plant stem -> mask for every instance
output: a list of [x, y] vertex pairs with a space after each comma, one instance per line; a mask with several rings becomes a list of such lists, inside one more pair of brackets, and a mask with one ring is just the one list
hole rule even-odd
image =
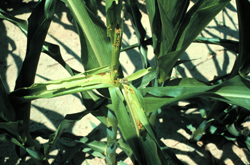
[[120, 47], [116, 48], [118, 47], [112, 45], [112, 54], [111, 69], [111, 80], [117, 80], [117, 78], [119, 74], [118, 75], [118, 70], [120, 66], [119, 59], [120, 51]]

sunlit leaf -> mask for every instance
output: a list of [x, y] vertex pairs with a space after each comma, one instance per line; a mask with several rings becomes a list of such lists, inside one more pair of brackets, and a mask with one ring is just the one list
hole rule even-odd
[[[163, 162], [171, 162], [167, 159], [171, 158], [171, 160], [177, 164], [181, 163], [180, 162], [173, 154], [170, 155], [166, 154], [161, 150], [155, 135], [146, 115], [144, 111], [145, 107], [141, 93], [135, 88], [131, 85], [123, 84], [123, 88], [122, 90], [125, 97], [125, 99], [128, 105], [128, 111], [131, 117], [132, 122], [135, 126], [137, 135], [139, 137], [139, 141], [142, 146], [142, 151], [143, 149], [146, 160], [149, 164], [155, 164], [153, 163], [159, 164]], [[158, 156], [151, 157], [149, 156], [152, 155], [156, 155]]]
[[[103, 158], [105, 158], [104, 153], [105, 155], [106, 147], [106, 143], [98, 141], [90, 141], [90, 143], [87, 137], [84, 137], [78, 141], [84, 144], [90, 148], [88, 149], [89, 148], [84, 148], [83, 150], [84, 152], [88, 152], [92, 154], [93, 156], [97, 156]], [[94, 152], [89, 152], [91, 150]]]
[[109, 65], [111, 62], [111, 44], [107, 36], [106, 35], [106, 28], [104, 24], [89, 10], [82, 0], [63, 0], [67, 5], [70, 9], [73, 16], [76, 22], [77, 27], [80, 38], [81, 44], [81, 57], [85, 70], [87, 70], [103, 66]]
[[169, 86], [163, 87], [152, 87], [141, 89], [140, 90], [144, 96], [144, 102], [146, 106], [146, 112], [152, 112], [164, 105], [170, 105], [177, 101], [179, 101], [197, 97], [207, 97], [211, 98], [232, 104], [238, 105], [250, 110], [249, 102], [250, 82], [238, 76], [234, 78], [224, 82], [224, 83], [218, 85], [210, 86], [207, 85], [194, 79], [177, 79], [170, 82]]
[[[105, 72], [101, 73], [99, 73], [102, 68], [98, 68], [100, 69], [95, 72], [95, 70], [89, 72], [78, 74], [74, 76], [67, 78], [59, 80], [55, 80], [34, 84], [32, 86], [18, 89], [10, 94], [10, 97], [21, 102], [26, 102], [30, 100], [41, 98], [48, 98], [60, 96], [68, 94], [73, 94], [73, 93], [85, 91], [95, 89], [103, 88], [107, 88], [114, 85], [111, 81], [109, 73]], [[98, 73], [100, 74], [93, 75], [90, 73]]]
[[121, 132], [122, 136], [130, 147], [131, 147], [132, 151], [134, 152], [132, 153], [139, 162], [142, 162], [140, 146], [139, 148], [139, 142], [136, 134], [135, 127], [131, 122], [131, 120], [127, 112], [126, 107], [124, 104], [124, 98], [119, 88], [115, 87], [110, 87], [112, 88], [109, 88], [110, 93], [112, 102], [112, 108], [114, 111], [118, 121], [118, 125]]

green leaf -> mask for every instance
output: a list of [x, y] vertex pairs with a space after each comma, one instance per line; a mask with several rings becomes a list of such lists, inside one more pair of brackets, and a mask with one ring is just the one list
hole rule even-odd
[[[169, 26], [163, 29], [168, 29], [167, 32], [163, 33], [161, 39], [154, 39], [154, 35], [158, 34], [153, 31], [152, 33], [154, 49], [158, 50], [158, 53], [156, 50], [155, 55], [159, 54], [161, 55], [156, 57], [158, 58], [160, 76], [159, 81], [160, 83], [164, 81], [169, 78], [171, 72], [174, 65], [181, 55], [205, 27], [231, 0], [198, 0], [192, 7], [183, 17], [183, 19], [180, 19], [180, 25], [178, 28], [176, 33], [171, 22], [168, 17], [163, 15], [167, 15], [164, 9], [163, 5], [159, 5], [160, 16], [163, 25], [167, 25]], [[180, 15], [183, 15], [185, 9], [186, 11], [186, 7], [185, 5], [180, 8], [181, 10], [179, 11]], [[169, 46], [162, 48], [161, 46], [163, 42], [165, 46], [166, 45], [171, 45]], [[154, 43], [158, 40], [158, 46], [155, 46]], [[175, 34], [174, 37], [171, 33], [171, 30]], [[157, 29], [157, 27], [154, 28]]]
[[[167, 1], [161, 2], [163, 1], [157, 1], [158, 3], [159, 10], [161, 21], [161, 35], [158, 37], [161, 39], [157, 41], [160, 42], [159, 54], [156, 54], [158, 58], [166, 54], [171, 48], [174, 41], [175, 33], [176, 29], [175, 29], [173, 24], [172, 23], [171, 19], [168, 14], [168, 9], [172, 8], [171, 7], [168, 0], [168, 3]], [[178, 23], [177, 26], [179, 26]], [[189, 1], [184, 1], [187, 2]], [[183, 2], [182, 4], [184, 4]], [[175, 10], [174, 8], [173, 10]]]
[[107, 134], [107, 138], [106, 153], [106, 163], [109, 164], [116, 164], [116, 158], [117, 140], [117, 133], [118, 123], [114, 113], [110, 110], [108, 110], [107, 118], [107, 122], [108, 121], [106, 130]]
[[234, 123], [230, 125], [225, 126], [227, 127], [227, 131], [233, 135], [237, 137], [238, 136], [240, 135], [239, 131], [236, 129]]
[[[164, 63], [165, 62], [167, 58], [162, 59], [158, 59], [160, 58], [168, 53], [172, 51], [172, 46], [175, 40], [176, 33], [178, 30], [185, 14], [188, 6], [189, 4], [189, 0], [185, 0], [181, 2], [180, 2], [176, 0], [169, 0], [161, 1], [163, 0], [156, 1], [150, 0], [146, 0], [147, 9], [150, 21], [153, 43], [154, 52], [157, 57], [157, 60], [159, 64], [160, 71], [160, 82], [163, 82], [167, 77], [173, 66], [172, 63], [175, 63], [172, 61], [168, 62], [172, 65], [166, 65], [160, 64], [164, 59]], [[170, 56], [169, 54], [168, 59]], [[173, 56], [170, 57], [173, 58]], [[165, 68], [168, 67], [167, 69]]]
[[[47, 54], [63, 66], [68, 72], [71, 76], [75, 75], [75, 74], [79, 73], [79, 72], [70, 67], [64, 60], [61, 55], [60, 51], [60, 47], [57, 45], [52, 44], [47, 42], [45, 42], [43, 46], [42, 52], [46, 53]], [[83, 96], [82, 102], [83, 100], [84, 106], [88, 109], [94, 109], [98, 107], [105, 99], [99, 96], [95, 93], [92, 91], [83, 91], [82, 93], [81, 91], [82, 98]], [[94, 70], [91, 70], [91, 72], [94, 72]], [[91, 74], [89, 71], [88, 74]], [[99, 69], [100, 71], [100, 68]]]
[[132, 83], [135, 87], [140, 88], [146, 87], [152, 80], [156, 78], [157, 74], [156, 68], [152, 68], [150, 67], [146, 69], [142, 69], [126, 77], [127, 81], [132, 81]]
[[33, 158], [40, 161], [43, 160], [43, 155], [40, 154], [42, 153], [37, 152], [35, 152], [37, 151], [32, 148], [26, 148], [26, 150], [32, 158]]
[[45, 18], [48, 19], [52, 19], [52, 18], [54, 14], [55, 9], [57, 4], [57, 0], [47, 0], [45, 1], [44, 10]]
[[79, 72], [70, 67], [64, 60], [61, 55], [60, 51], [60, 47], [59, 46], [48, 42], [44, 42], [44, 44], [42, 48], [42, 52], [46, 53], [48, 55], [55, 60], [60, 64], [61, 64], [61, 66], [65, 68], [71, 76], [75, 75], [75, 74], [79, 73]]
[[180, 24], [186, 13], [186, 11], [189, 5], [190, 1], [191, 0], [182, 0], [181, 2], [178, 0], [159, 0], [158, 3], [158, 5], [164, 10], [159, 12], [165, 12], [167, 18], [168, 18], [173, 26], [174, 33], [179, 28]]
[[16, 114], [11, 103], [9, 99], [6, 91], [2, 80], [1, 75], [0, 76], [0, 106], [1, 104], [0, 109], [0, 118], [6, 121], [15, 121], [16, 117]]
[[66, 129], [67, 129], [73, 124], [77, 121], [78, 121], [83, 118], [83, 117], [91, 112], [93, 112], [89, 110], [87, 110], [73, 114], [67, 114], [63, 120], [61, 122], [57, 128], [56, 132], [49, 137], [49, 142], [44, 145], [44, 153], [46, 157], [47, 157], [50, 151], [53, 146], [61, 136]]
[[118, 29], [120, 25], [121, 21], [121, 15], [122, 1], [120, 0], [109, 0], [105, 2], [106, 4], [105, 9], [106, 7], [106, 16], [107, 32], [107, 36], [111, 39], [111, 43], [114, 44], [115, 44], [115, 34], [116, 29]]
[[188, 78], [180, 79], [176, 79], [170, 82], [169, 86], [163, 87], [151, 87], [140, 89], [141, 92], [144, 97], [144, 101], [146, 108], [146, 112], [153, 112], [157, 109], [164, 105], [170, 105], [174, 102], [193, 98], [198, 97], [208, 97], [217, 100], [240, 106], [250, 110], [250, 98], [249, 94], [250, 90], [250, 83], [249, 81], [238, 76], [236, 77], [222, 83], [222, 84], [211, 86], [205, 84], [194, 79], [186, 79]]
[[153, 0], [146, 0], [146, 5], [149, 18], [150, 24], [152, 35], [153, 46], [154, 52], [157, 55], [161, 54], [160, 53], [160, 44], [158, 44], [161, 40], [161, 21], [159, 21], [160, 16], [159, 9], [157, 3], [157, 1]]
[[[43, 98], [48, 98], [60, 96], [68, 94], [73, 94], [73, 93], [85, 91], [95, 89], [103, 88], [107, 88], [113, 86], [113, 83], [111, 82], [109, 73], [105, 72], [101, 73], [98, 72], [105, 70], [106, 69], [98, 68], [98, 70], [91, 70], [90, 72], [82, 73], [76, 75], [71, 77], [59, 80], [46, 81], [46, 82], [34, 84], [32, 86], [18, 89], [10, 94], [10, 98], [11, 98], [19, 102], [26, 102], [34, 99]], [[90, 73], [98, 73], [97, 75], [93, 74], [93, 75]]]
[[122, 149], [124, 153], [125, 152], [127, 155], [127, 156], [131, 158], [133, 153], [133, 152], [129, 146], [130, 145], [126, 144], [122, 138], [120, 138], [117, 143], [120, 145], [118, 147]]
[[104, 24], [89, 10], [82, 0], [63, 0], [67, 5], [70, 9], [73, 16], [76, 22], [77, 27], [80, 38], [81, 44], [81, 57], [85, 70], [87, 70], [95, 68], [102, 66], [110, 65], [111, 61], [111, 44], [107, 36], [106, 35], [106, 28]]
[[126, 77], [127, 81], [133, 81], [140, 78], [153, 71], [155, 69], [150, 67], [146, 69], [141, 69], [134, 73]]
[[79, 142], [84, 144], [89, 147], [89, 149], [88, 148], [84, 148], [83, 151], [84, 152], [88, 152], [91, 150], [88, 150], [91, 149], [93, 151], [95, 152], [89, 152], [94, 156], [99, 156], [97, 157], [105, 158], [104, 153], [105, 155], [106, 149], [106, 143], [94, 140], [89, 142], [89, 139], [87, 137], [83, 137]]
[[126, 9], [127, 9], [126, 11], [130, 14], [131, 18], [131, 23], [132, 21], [135, 30], [138, 41], [138, 45], [140, 54], [142, 59], [143, 67], [146, 68], [147, 68], [148, 63], [147, 56], [147, 46], [144, 40], [146, 36], [146, 32], [143, 26], [142, 25], [141, 20], [142, 16], [138, 7], [138, 1], [135, 1], [127, 0], [127, 4]]
[[188, 12], [185, 16], [182, 22], [182, 24], [179, 30], [178, 31], [178, 36], [176, 37], [175, 44], [172, 50], [179, 50], [185, 48], [185, 50], [196, 37], [207, 25], [230, 1], [231, 0], [198, 0], [194, 5]]
[[120, 160], [118, 164], [119, 165], [129, 165]]
[[140, 92], [131, 85], [123, 84], [123, 86], [122, 91], [125, 97], [125, 99], [128, 105], [128, 111], [131, 117], [131, 119], [134, 125], [135, 125], [136, 131], [137, 136], [141, 145], [142, 156], [144, 157], [147, 164], [160, 164], [164, 162], [167, 163], [171, 162], [167, 159], [171, 158], [176, 164], [180, 163], [178, 159], [174, 156], [175, 157], [170, 157], [173, 155], [165, 155], [165, 154], [160, 148], [152, 128], [144, 111], [145, 107], [143, 101], [143, 99]]
[[[144, 112], [144, 102], [143, 104], [141, 93], [131, 85], [129, 85], [123, 84], [123, 88], [122, 90], [125, 97], [125, 99], [128, 105], [130, 116], [131, 114], [132, 119], [133, 119], [137, 129], [139, 129], [140, 129], [138, 125], [139, 125], [138, 122], [142, 124], [146, 129], [150, 136], [154, 139], [156, 139], [152, 129]], [[139, 131], [141, 130], [137, 130]]]
[[[49, 19], [45, 18], [44, 7], [45, 1], [41, 1], [33, 11], [31, 15], [28, 20], [29, 24], [28, 25], [28, 39], [26, 55], [21, 70], [17, 79], [15, 89], [22, 87], [26, 87], [31, 85], [34, 81], [34, 79], [41, 51], [47, 32], [51, 22], [51, 18]], [[54, 12], [55, 10], [55, 6], [52, 11], [49, 12]]]
[[160, 158], [162, 157], [159, 155], [163, 155], [162, 154], [160, 149], [158, 149], [157, 145], [153, 139], [153, 138], [148, 135], [145, 137], [141, 137], [142, 144], [144, 153], [147, 161], [147, 164], [151, 165], [160, 164], [170, 164], [170, 160], [169, 160], [164, 157], [161, 158], [165, 158], [163, 159]]
[[89, 10], [91, 10], [91, 12], [95, 15], [99, 14], [97, 12], [98, 9], [97, 0], [85, 0], [85, 2]]
[[0, 19], [5, 19], [13, 23], [20, 28], [22, 32], [26, 35], [27, 35], [28, 31], [27, 33], [28, 26], [28, 22], [25, 20], [21, 20], [23, 19], [16, 18], [2, 10], [1, 8], [0, 10]]
[[239, 51], [239, 43], [238, 41], [228, 40], [216, 38], [212, 38], [200, 37], [196, 37], [196, 38], [193, 42], [199, 43], [212, 44], [223, 46], [225, 48], [234, 52], [234, 53], [238, 53]]
[[112, 109], [114, 110], [118, 123], [119, 128], [121, 132], [122, 136], [127, 143], [129, 145], [133, 152], [133, 156], [140, 162], [142, 162], [141, 152], [138, 139], [136, 133], [135, 127], [131, 122], [130, 116], [128, 114], [126, 108], [124, 104], [124, 98], [121, 92], [118, 87], [111, 87], [109, 89], [112, 102]]
[[250, 21], [250, 19], [248, 16], [250, 13], [250, 2], [247, 0], [236, 0], [238, 16], [239, 26], [239, 43], [240, 41], [239, 48], [239, 58], [238, 62], [239, 62], [237, 69], [238, 70], [239, 70], [240, 75], [242, 75], [244, 77], [250, 73], [250, 65], [248, 61], [250, 60], [250, 50], [248, 44], [249, 46], [249, 40], [250, 34], [249, 30], [250, 26], [248, 22]]
[[[77, 73], [80, 73], [70, 67], [63, 59], [60, 52], [60, 48], [59, 46], [45, 41], [41, 51], [47, 54], [63, 66], [70, 74], [72, 76]], [[13, 23], [19, 27], [26, 36], [28, 32], [28, 22], [25, 20], [21, 20], [23, 19], [16, 18], [8, 14], [2, 10], [0, 8], [0, 18], [2, 18], [7, 20]], [[54, 0], [53, 4], [55, 2]], [[49, 12], [51, 12], [50, 10]]]
[[164, 81], [170, 77], [170, 73], [178, 59], [183, 52], [179, 51], [174, 51], [172, 52], [166, 54], [168, 55], [164, 55], [157, 59], [158, 61], [159, 70], [160, 76], [160, 81], [158, 82], [162, 82]]
[[2, 130], [6, 130], [3, 132], [5, 132], [11, 135], [17, 139], [19, 140], [21, 139], [19, 133], [18, 127], [18, 123], [16, 122], [0, 122], [0, 129]]
[[[23, 87], [27, 87], [33, 84], [41, 51], [47, 32], [51, 22], [52, 18], [46, 19], [44, 11], [45, 0], [39, 2], [39, 4], [35, 7], [30, 16], [28, 20], [28, 30], [26, 55], [21, 69], [16, 81], [15, 90]], [[21, 120], [22, 124], [20, 127], [20, 132], [22, 139], [26, 148], [34, 147], [36, 144], [30, 135], [29, 125], [30, 119], [30, 102], [24, 103], [26, 104], [21, 104], [17, 101], [11, 100], [13, 106], [16, 112], [17, 120]], [[42, 163], [41, 159], [42, 155], [39, 150], [35, 149], [34, 150], [39, 156], [39, 161], [36, 156], [32, 156], [33, 152], [30, 152], [31, 155], [38, 164]], [[49, 12], [53, 13], [55, 11], [55, 7]], [[25, 26], [22, 27], [25, 28]]]
[[7, 142], [5, 143], [10, 142], [11, 142], [16, 145], [20, 147], [24, 148], [23, 144], [21, 143], [20, 142], [20, 141], [13, 137], [13, 135], [8, 134], [10, 133], [2, 133], [1, 131], [0, 136], [0, 141]]

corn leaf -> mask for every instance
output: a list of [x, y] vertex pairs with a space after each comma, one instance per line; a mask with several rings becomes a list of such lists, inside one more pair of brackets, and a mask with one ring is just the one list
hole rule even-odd
[[89, 10], [91, 10], [91, 12], [95, 15], [99, 14], [97, 12], [98, 9], [97, 0], [85, 0], [85, 2]]
[[171, 162], [169, 159], [170, 157], [175, 163], [176, 164], [182, 164], [173, 154], [169, 155], [167, 155], [161, 150], [154, 133], [152, 128], [144, 111], [145, 107], [141, 93], [131, 85], [123, 84], [123, 86], [122, 90], [125, 97], [125, 99], [128, 105], [128, 111], [131, 117], [131, 121], [134, 125], [136, 129], [136, 133], [139, 140], [141, 149], [143, 152], [141, 153], [146, 159], [147, 164], [167, 164]]
[[24, 147], [21, 142], [20, 144], [20, 140], [19, 142], [15, 137], [14, 139], [13, 135], [11, 135], [8, 133], [2, 133], [1, 131], [0, 136], [0, 141], [7, 142], [11, 142], [16, 145], [23, 148], [24, 148]]
[[[43, 0], [36, 6], [28, 20], [28, 29], [27, 40], [28, 38], [27, 44], [26, 55], [20, 72], [16, 81], [15, 90], [23, 87], [27, 87], [33, 84], [41, 51], [48, 29], [50, 25], [57, 1], [55, 0], [54, 5], [48, 8], [45, 8], [45, 1]], [[30, 102], [25, 102], [27, 103], [22, 104], [18, 101], [11, 100], [13, 106], [16, 112], [17, 120], [21, 120], [23, 121], [20, 127], [20, 133], [25, 146], [27, 152], [33, 157], [35, 162], [42, 165], [43, 160], [42, 153], [36, 148], [36, 144], [30, 135], [29, 125], [30, 117]], [[48, 15], [45, 14], [47, 11]]]
[[146, 32], [143, 26], [142, 25], [141, 20], [142, 16], [138, 7], [138, 1], [135, 1], [127, 0], [127, 4], [126, 8], [127, 13], [129, 13], [131, 17], [131, 21], [133, 24], [136, 34], [138, 41], [138, 46], [139, 50], [142, 60], [143, 67], [146, 68], [148, 67], [147, 52], [147, 46], [144, 40], [146, 36]]
[[29, 23], [25, 20], [21, 20], [23, 19], [16, 18], [13, 16], [7, 13], [1, 9], [0, 10], [0, 19], [5, 19], [15, 24], [15, 25], [19, 27], [24, 34], [27, 34], [28, 24]]
[[182, 19], [183, 19], [184, 15], [189, 4], [189, 0], [182, 0], [181, 2], [176, 0], [164, 0], [166, 1], [160, 0], [155, 1], [153, 0], [146, 0], [147, 10], [149, 14], [149, 18], [151, 27], [153, 43], [154, 52], [158, 58], [164, 55], [168, 52], [172, 45], [174, 40], [175, 34], [179, 27]]
[[104, 24], [89, 10], [82, 0], [63, 0], [67, 5], [70, 9], [73, 16], [75, 20], [78, 31], [80, 37], [81, 47], [81, 57], [85, 70], [87, 70], [103, 66], [109, 65], [111, 62], [111, 44], [107, 36], [106, 35], [106, 28]]
[[222, 83], [222, 84], [211, 86], [205, 84], [194, 79], [187, 79], [185, 78], [181, 80], [177, 79], [170, 82], [169, 86], [163, 87], [152, 87], [141, 89], [140, 90], [143, 96], [147, 114], [149, 112], [153, 112], [164, 105], [170, 105], [178, 101], [189, 99], [197, 97], [206, 97], [236, 105], [243, 107], [250, 110], [249, 91], [250, 93], [250, 84], [249, 80], [244, 79], [237, 75], [236, 77]]
[[196, 39], [192, 42], [198, 43], [213, 44], [222, 46], [228, 50], [233, 51], [235, 53], [239, 53], [239, 43], [238, 41], [228, 40], [216, 38], [212, 38], [200, 37], [196, 37]]
[[[42, 46], [42, 51], [51, 57], [63, 66], [72, 76], [77, 73], [80, 73], [70, 67], [63, 59], [60, 52], [60, 48], [59, 46], [45, 41], [43, 47]], [[20, 28], [25, 35], [27, 35], [28, 31], [28, 22], [25, 20], [20, 19], [12, 16], [7, 13], [4, 11], [0, 9], [0, 18], [5, 19], [13, 23]]]
[[61, 122], [57, 128], [56, 132], [50, 135], [49, 137], [49, 141], [45, 144], [44, 145], [44, 153], [45, 157], [47, 157], [50, 151], [53, 146], [61, 136], [65, 130], [69, 128], [71, 126], [77, 121], [81, 119], [86, 115], [90, 113], [92, 111], [86, 110], [81, 112], [73, 114], [67, 114], [63, 120]]
[[109, 0], [105, 2], [106, 4], [106, 17], [107, 31], [107, 35], [110, 39], [112, 44], [115, 44], [115, 32], [117, 28], [120, 25], [121, 21], [121, 11], [122, 1], [120, 0]]
[[[72, 76], [79, 73], [79, 72], [70, 67], [64, 60], [61, 55], [60, 51], [60, 47], [57, 45], [46, 42], [45, 42], [43, 46], [42, 52], [43, 52], [47, 54], [63, 66], [68, 72], [68, 73]], [[100, 105], [100, 103], [104, 101], [104, 98], [103, 98], [99, 96], [95, 93], [92, 91], [83, 91], [82, 93], [81, 91], [82, 98], [83, 96], [82, 102], [83, 100], [84, 105], [87, 109], [91, 109], [90, 108], [94, 109]]]
[[17, 139], [20, 140], [21, 138], [19, 134], [18, 127], [18, 122], [0, 122], [0, 128], [1, 132], [3, 132], [7, 133], [11, 135]]
[[106, 149], [106, 143], [94, 140], [92, 141], [88, 141], [90, 140], [86, 137], [83, 137], [79, 142], [84, 144], [87, 146], [85, 147], [84, 147], [82, 151], [85, 152], [92, 154], [90, 155], [96, 156], [101, 158], [105, 158], [104, 153], [105, 155]]
[[[157, 1], [147, 0], [147, 9], [149, 13], [150, 22], [152, 31], [153, 47], [156, 55], [159, 66], [159, 73], [160, 75], [159, 82], [163, 82], [169, 78], [171, 70], [180, 56], [197, 36], [205, 27], [230, 1], [231, 0], [201, 0], [197, 1], [193, 7], [186, 13], [186, 10], [188, 5], [188, 1], [185, 1], [185, 3], [181, 3], [178, 1], [163, 1], [159, 0]], [[171, 12], [171, 10], [176, 10], [176, 12]], [[161, 18], [160, 22], [157, 18]], [[170, 8], [174, 6], [177, 8]]]
[[15, 121], [16, 117], [16, 114], [11, 103], [9, 99], [6, 91], [2, 80], [1, 75], [0, 76], [0, 106], [1, 104], [0, 109], [0, 118], [5, 121]]
[[240, 47], [239, 54], [239, 63], [238, 65], [239, 73], [244, 77], [250, 73], [250, 65], [249, 63], [250, 57], [249, 40], [250, 34], [249, 30], [250, 26], [248, 22], [250, 21], [250, 19], [248, 16], [250, 13], [250, 2], [247, 0], [236, 0], [238, 16], [239, 26], [239, 42], [240, 40], [239, 49]]
[[122, 136], [132, 150], [134, 152], [132, 153], [136, 160], [140, 162], [143, 162], [143, 159], [141, 153], [140, 146], [136, 132], [136, 130], [135, 126], [131, 123], [131, 119], [127, 112], [126, 107], [126, 106], [124, 103], [125, 99], [120, 90], [118, 87], [111, 87], [109, 89], [112, 102], [112, 105], [109, 106], [115, 113], [118, 123], [119, 128], [121, 132]]
[[[194, 6], [190, 9], [183, 19], [183, 20], [179, 29], [176, 37], [175, 38], [175, 42], [172, 47], [172, 51], [176, 51], [179, 53], [176, 53], [172, 54], [171, 52], [166, 54], [161, 58], [159, 59], [160, 77], [160, 82], [164, 81], [165, 80], [169, 77], [170, 72], [175, 63], [181, 55], [191, 43], [197, 36], [214, 17], [231, 1], [229, 0], [201, 0], [196, 2]], [[170, 58], [170, 60], [166, 60], [169, 58]], [[168, 61], [167, 63], [164, 61]]]
[[[17, 80], [15, 89], [19, 88], [20, 87], [30, 86], [34, 81], [34, 79], [38, 62], [43, 44], [49, 27], [52, 19], [52, 15], [50, 13], [51, 17], [49, 18], [45, 18], [44, 8], [45, 2], [46, 1], [43, 1], [39, 3], [39, 4], [32, 13], [28, 21], [29, 22], [28, 27], [28, 36], [27, 50], [24, 62]], [[55, 8], [55, 4], [48, 12], [54, 12]]]
[[[72, 94], [78, 92], [86, 91], [94, 89], [107, 88], [113, 86], [109, 73], [107, 73], [108, 68], [98, 68], [99, 70], [96, 69], [89, 72], [79, 74], [65, 79], [48, 81], [40, 83], [34, 84], [32, 86], [28, 87], [20, 88], [10, 94], [10, 98], [17, 101], [22, 102], [28, 102], [28, 101], [40, 98], [50, 98], [64, 95], [68, 94]], [[105, 71], [101, 73], [100, 72], [100, 71]], [[93, 73], [98, 73], [96, 74], [91, 74]]]

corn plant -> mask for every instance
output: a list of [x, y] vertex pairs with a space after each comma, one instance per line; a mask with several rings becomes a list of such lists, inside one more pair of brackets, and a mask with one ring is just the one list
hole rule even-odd
[[[1, 141], [10, 141], [27, 152], [32, 157], [36, 164], [48, 164], [48, 156], [52, 148], [60, 138], [66, 138], [76, 143], [75, 147], [61, 158], [60, 164], [69, 162], [77, 151], [87, 152], [104, 159], [107, 164], [118, 164], [116, 149], [120, 148], [131, 160], [135, 164], [182, 164], [171, 150], [160, 141], [154, 129], [155, 120], [160, 108], [164, 111], [176, 102], [195, 98], [212, 101], [214, 105], [206, 113], [206, 119], [194, 132], [192, 139], [199, 140], [218, 114], [250, 110], [250, 82], [246, 77], [249, 72], [248, 60], [249, 56], [248, 41], [249, 36], [248, 29], [248, 18], [250, 3], [246, 0], [236, 0], [238, 9], [240, 36], [240, 42], [223, 41], [216, 39], [196, 38], [200, 33], [213, 18], [228, 4], [231, 0], [199, 0], [188, 10], [190, 0], [145, 0], [148, 15], [152, 34], [152, 38], [146, 40], [146, 33], [141, 22], [141, 15], [138, 5], [138, 1], [128, 0], [105, 0], [106, 18], [105, 24], [96, 16], [97, 8], [95, 0], [62, 0], [68, 7], [73, 17], [74, 23], [77, 29], [81, 45], [81, 58], [85, 71], [81, 73], [71, 68], [61, 56], [59, 46], [45, 41], [46, 36], [58, 2], [57, 0], [40, 0], [27, 21], [15, 18], [0, 8], [0, 18], [8, 20], [20, 28], [27, 37], [27, 43], [26, 56], [23, 62], [21, 70], [16, 81], [15, 90], [9, 93], [5, 90], [2, 79], [0, 83], [1, 89], [0, 123]], [[227, 47], [237, 47], [239, 51], [233, 70], [223, 81], [211, 82], [202, 82], [192, 78], [171, 78], [172, 69], [180, 63], [179, 58], [193, 41], [206, 43], [217, 44]], [[56, 131], [44, 130], [30, 131], [30, 111], [31, 101], [35, 99], [58, 97], [64, 95], [72, 94], [80, 92], [86, 110], [75, 114], [69, 112], [61, 122]], [[90, 112], [106, 126], [107, 138], [105, 142], [96, 140], [93, 132], [83, 138], [63, 131]], [[45, 53], [55, 60], [67, 70], [71, 76], [63, 79], [47, 81], [40, 83], [34, 83], [38, 63], [41, 52]], [[133, 74], [124, 77], [119, 59], [120, 52], [137, 47], [144, 67]], [[138, 44], [121, 49], [125, 14], [130, 14], [138, 40]], [[147, 48], [149, 44], [153, 46], [155, 61], [155, 65], [150, 66], [147, 57]], [[237, 138], [240, 134], [233, 123], [223, 125]], [[39, 136], [50, 140], [39, 148], [34, 139]], [[117, 138], [119, 133], [122, 138]], [[245, 143], [249, 145], [247, 139]]]

